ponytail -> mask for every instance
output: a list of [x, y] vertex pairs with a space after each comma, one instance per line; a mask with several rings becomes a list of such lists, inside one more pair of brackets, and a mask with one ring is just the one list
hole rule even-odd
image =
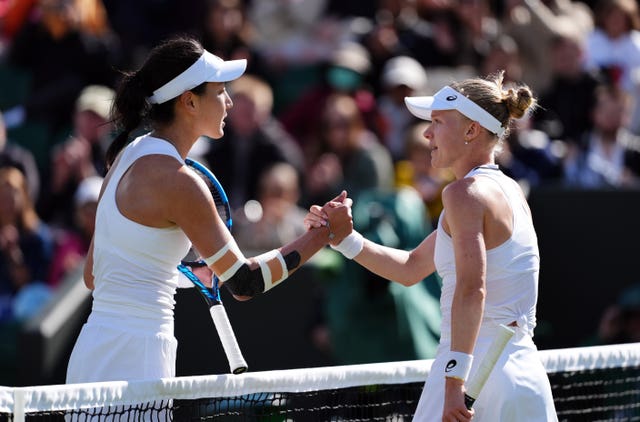
[[[150, 104], [147, 99], [154, 91], [174, 78], [188, 68], [202, 55], [204, 51], [200, 43], [192, 38], [184, 36], [176, 36], [161, 43], [152, 49], [148, 57], [140, 69], [134, 72], [125, 72], [116, 92], [112, 110], [113, 121], [120, 132], [112, 142], [107, 151], [106, 156], [107, 169], [111, 166], [120, 152], [128, 143], [131, 133], [143, 124], [148, 122], [151, 126], [161, 123], [170, 123], [174, 117], [174, 111], [175, 99], [159, 104]], [[205, 82], [191, 91], [198, 93], [204, 92]]]
[[133, 73], [125, 73], [116, 93], [113, 106], [112, 113], [116, 125], [121, 131], [111, 143], [106, 153], [106, 158], [107, 168], [110, 168], [119, 153], [127, 144], [131, 133], [140, 126], [148, 110], [147, 93], [143, 86], [143, 80], [137, 71]]

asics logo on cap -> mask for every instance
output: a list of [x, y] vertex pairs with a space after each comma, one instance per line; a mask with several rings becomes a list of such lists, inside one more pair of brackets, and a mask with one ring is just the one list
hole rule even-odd
[[457, 366], [457, 362], [454, 358], [447, 363], [445, 368], [445, 372], [450, 372]]
[[456, 95], [449, 95], [451, 96], [447, 96], [446, 99], [448, 101], [454, 101], [458, 98], [457, 97]]

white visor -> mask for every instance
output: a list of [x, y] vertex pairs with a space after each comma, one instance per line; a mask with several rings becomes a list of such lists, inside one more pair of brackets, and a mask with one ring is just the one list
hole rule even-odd
[[241, 76], [246, 70], [247, 63], [246, 59], [225, 61], [207, 51], [206, 50], [199, 59], [187, 69], [166, 84], [154, 91], [152, 96], [148, 97], [148, 101], [153, 104], [160, 104], [172, 99], [180, 95], [184, 92], [192, 89], [205, 82], [229, 82]]
[[482, 126], [499, 137], [503, 135], [505, 128], [501, 125], [500, 121], [474, 102], [449, 86], [445, 86], [433, 96], [409, 97], [405, 97], [405, 103], [410, 112], [417, 117], [426, 120], [431, 120], [431, 114], [432, 110], [456, 110], [468, 118], [479, 123]]

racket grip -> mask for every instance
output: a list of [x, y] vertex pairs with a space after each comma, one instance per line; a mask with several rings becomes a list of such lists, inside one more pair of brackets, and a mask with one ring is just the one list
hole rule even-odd
[[233, 374], [239, 374], [247, 371], [248, 367], [246, 362], [243, 357], [225, 309], [222, 304], [217, 304], [210, 307], [210, 312], [228, 361], [230, 366], [230, 369]]
[[466, 408], [470, 410], [472, 408], [475, 401], [475, 398], [472, 397], [467, 394], [466, 393], [464, 398], [465, 400], [465, 404]]
[[486, 354], [480, 363], [475, 374], [466, 385], [465, 403], [468, 409], [473, 405], [495, 365], [507, 344], [516, 331], [500, 323], [498, 332]]

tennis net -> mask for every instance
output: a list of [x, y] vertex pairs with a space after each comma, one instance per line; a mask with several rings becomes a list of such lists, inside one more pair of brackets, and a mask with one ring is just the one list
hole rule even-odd
[[[410, 421], [431, 364], [430, 360], [270, 371], [230, 375], [197, 376], [134, 382], [114, 382], [10, 388], [0, 388], [0, 421], [209, 421]], [[548, 372], [560, 421], [640, 421], [640, 343], [540, 351], [540, 355]]]

